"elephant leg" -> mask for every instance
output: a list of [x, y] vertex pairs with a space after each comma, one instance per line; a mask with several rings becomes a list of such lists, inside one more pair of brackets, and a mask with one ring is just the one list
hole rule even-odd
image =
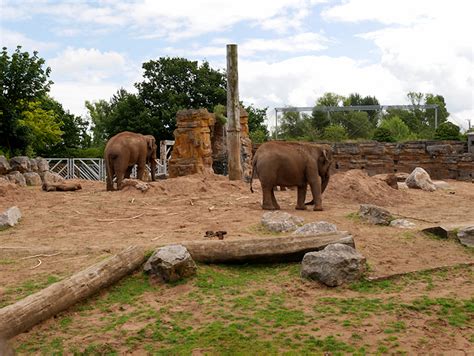
[[120, 171], [122, 172], [117, 172], [116, 176], [117, 180], [116, 178], [117, 184], [117, 190], [121, 190], [122, 188], [123, 181], [124, 177], [124, 172]]
[[263, 201], [262, 205], [262, 209], [267, 210], [274, 210], [276, 209], [273, 202], [275, 200], [276, 203], [276, 199], [274, 197], [273, 191], [273, 187], [269, 186], [262, 185]]
[[273, 188], [271, 191], [271, 195], [272, 203], [274, 207], [275, 210], [280, 210], [280, 207], [278, 203], [277, 202]]
[[129, 166], [126, 171], [125, 174], [124, 178], [129, 179], [131, 175], [133, 168], [133, 166]]
[[144, 181], [143, 180], [143, 179], [145, 171], [146, 165], [144, 164], [138, 164], [137, 167], [137, 179]]
[[315, 179], [310, 180], [310, 185], [313, 197], [314, 205], [313, 211], [321, 211], [323, 210], [322, 206], [321, 187], [321, 179], [318, 174], [315, 178]]
[[307, 188], [307, 184], [303, 184], [305, 185], [299, 186], [297, 188], [297, 202], [296, 209], [299, 210], [306, 210], [306, 206], [305, 203]]

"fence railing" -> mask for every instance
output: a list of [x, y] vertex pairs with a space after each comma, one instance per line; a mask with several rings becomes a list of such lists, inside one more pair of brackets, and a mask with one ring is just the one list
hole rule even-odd
[[[101, 158], [46, 158], [49, 164], [49, 168], [51, 172], [54, 172], [66, 179], [80, 179], [105, 181], [106, 177], [106, 173], [105, 160]], [[168, 161], [170, 157], [172, 148], [174, 141], [165, 140], [160, 142], [160, 159], [156, 160], [157, 164], [156, 173], [157, 176], [161, 175], [167, 176], [168, 172]], [[131, 178], [136, 178], [136, 165], [131, 174]], [[147, 165], [148, 172], [151, 172], [151, 168]]]

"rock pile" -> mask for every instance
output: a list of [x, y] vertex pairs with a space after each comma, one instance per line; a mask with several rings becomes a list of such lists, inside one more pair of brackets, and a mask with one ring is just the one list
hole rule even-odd
[[49, 172], [49, 165], [46, 159], [40, 157], [34, 158], [30, 158], [26, 156], [20, 156], [14, 157], [8, 160], [3, 156], [0, 156], [0, 181], [4, 181], [24, 187], [25, 186], [40, 186], [44, 183], [56, 183], [64, 181], [58, 174]]

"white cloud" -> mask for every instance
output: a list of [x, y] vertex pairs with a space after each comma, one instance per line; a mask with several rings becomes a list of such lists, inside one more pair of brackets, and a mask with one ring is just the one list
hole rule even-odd
[[0, 41], [2, 47], [7, 47], [9, 51], [13, 51], [18, 45], [22, 46], [22, 51], [26, 51], [31, 52], [36, 51], [41, 52], [57, 48], [58, 44], [53, 42], [38, 41], [30, 38], [21, 33], [9, 30], [5, 28], [0, 28]]

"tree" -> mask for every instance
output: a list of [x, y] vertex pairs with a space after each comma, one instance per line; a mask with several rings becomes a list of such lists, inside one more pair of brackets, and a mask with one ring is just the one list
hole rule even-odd
[[175, 126], [175, 119], [177, 111], [182, 109], [205, 108], [211, 111], [218, 104], [226, 105], [226, 79], [225, 74], [210, 67], [208, 62], [199, 65], [197, 61], [190, 61], [184, 58], [174, 58], [162, 57], [156, 61], [152, 60], [143, 64], [144, 74], [144, 81], [136, 84], [140, 97], [149, 111], [151, 120], [155, 123], [155, 138], [160, 139], [172, 139]]
[[348, 135], [346, 130], [342, 125], [336, 124], [335, 125], [331, 125], [325, 128], [323, 132], [322, 139], [327, 141], [334, 142], [339, 142], [348, 139]]
[[39, 98], [49, 92], [52, 82], [48, 79], [51, 69], [48, 67], [44, 68], [44, 59], [38, 57], [38, 53], [35, 51], [32, 56], [27, 52], [21, 52], [21, 46], [18, 46], [10, 58], [6, 47], [3, 47], [0, 57], [0, 83], [1, 87], [0, 100], [0, 146], [5, 147], [7, 151], [24, 151], [28, 145], [31, 132], [29, 132], [28, 125], [19, 125], [19, 120], [24, 119], [23, 113], [28, 107], [28, 102]]
[[[312, 112], [311, 120], [312, 126], [320, 132], [322, 132], [324, 128], [338, 121], [342, 117], [342, 113], [338, 112], [334, 112], [329, 114], [326, 112], [317, 111], [315, 107]], [[345, 99], [344, 97], [337, 94], [328, 92], [321, 97], [317, 100], [315, 106], [339, 106]]]
[[304, 140], [308, 141], [315, 140], [317, 135], [311, 124], [311, 117], [305, 114], [301, 114], [295, 111], [286, 111], [280, 121], [280, 124], [278, 130], [278, 136], [283, 139], [288, 140]]
[[436, 130], [435, 137], [436, 140], [460, 140], [460, 127], [450, 122], [445, 122], [438, 126]]
[[406, 124], [397, 116], [392, 116], [394, 117], [387, 118], [382, 121], [379, 127], [387, 129], [395, 140], [396, 141], [401, 141], [409, 139], [412, 134], [411, 134], [410, 130]]
[[373, 127], [369, 120], [367, 113], [363, 111], [359, 112], [353, 112], [337, 113], [342, 114], [337, 117], [333, 122], [338, 124], [342, 126], [346, 129], [348, 135], [350, 139], [362, 138], [367, 139], [371, 137], [373, 132]]
[[98, 100], [100, 101], [92, 102], [86, 101], [85, 105], [88, 111], [88, 117], [91, 123], [92, 127], [92, 132], [93, 136], [92, 143], [95, 146], [99, 146], [104, 145], [109, 136], [107, 130], [109, 126], [111, 107], [109, 103], [105, 100]]
[[47, 151], [51, 147], [61, 141], [61, 137], [63, 133], [60, 128], [63, 123], [60, 120], [53, 110], [44, 110], [41, 106], [41, 101], [30, 101], [25, 104], [26, 108], [21, 114], [21, 119], [18, 120], [18, 125], [26, 128], [28, 133], [28, 144], [26, 152], [31, 155], [35, 153]]
[[268, 128], [265, 123], [266, 117], [267, 108], [260, 109], [255, 107], [252, 104], [244, 107], [248, 114], [248, 118], [249, 134], [252, 142], [258, 142], [260, 143], [268, 140], [269, 136]]
[[391, 131], [388, 128], [384, 127], [379, 127], [375, 129], [373, 137], [373, 140], [380, 142], [396, 142], [396, 140], [392, 135]]
[[[351, 93], [348, 98], [344, 100], [344, 106], [351, 106], [372, 105], [380, 105], [376, 97], [367, 96], [363, 97], [357, 93]], [[378, 125], [379, 111], [370, 110], [365, 111], [366, 112], [369, 120], [374, 128]]]

